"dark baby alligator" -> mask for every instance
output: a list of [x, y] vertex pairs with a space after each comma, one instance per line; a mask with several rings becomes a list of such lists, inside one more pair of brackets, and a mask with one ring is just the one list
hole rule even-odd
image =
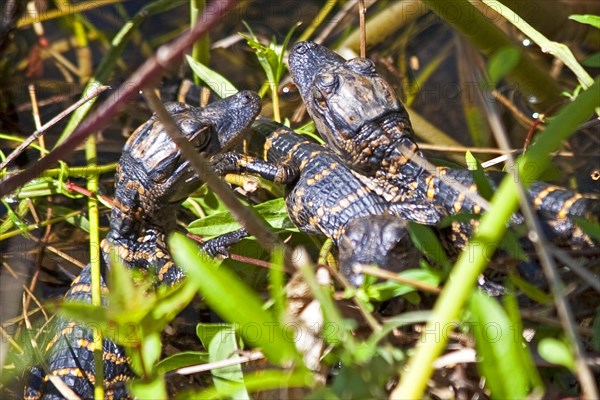
[[361, 219], [362, 223], [377, 230], [388, 241], [379, 243], [377, 254], [368, 246], [359, 246], [346, 252], [341, 271], [355, 284], [359, 284], [362, 278], [349, 269], [353, 262], [370, 263], [388, 265], [387, 261], [404, 259], [405, 264], [415, 265], [414, 261], [406, 261], [407, 253], [418, 257], [418, 252], [404, 252], [412, 246], [404, 224], [394, 225], [395, 229], [384, 232], [388, 215], [400, 217], [399, 221], [409, 220], [428, 225], [436, 225], [445, 214], [441, 208], [417, 202], [407, 202], [392, 204], [374, 193], [356, 177], [335, 153], [280, 124], [265, 118], [259, 118], [253, 127], [258, 135], [266, 139], [264, 145], [265, 160], [233, 152], [224, 153], [213, 157], [213, 167], [217, 173], [240, 172], [255, 174], [271, 181], [286, 184], [286, 206], [291, 221], [303, 232], [327, 236], [338, 246], [346, 238], [355, 241], [368, 240], [368, 235], [358, 231], [363, 229], [356, 225], [357, 232], [348, 237], [347, 226], [354, 220]]
[[[374, 63], [370, 59], [358, 58], [347, 61], [329, 49], [311, 42], [303, 42], [295, 45], [290, 53], [289, 66], [294, 81], [298, 87], [305, 104], [320, 133], [329, 145], [348, 165], [361, 176], [364, 183], [391, 202], [416, 201], [428, 200], [444, 207], [449, 214], [456, 214], [464, 212], [478, 214], [481, 210], [480, 205], [450, 183], [457, 182], [472, 192], [477, 192], [477, 187], [471, 171], [438, 167], [436, 173], [430, 173], [414, 160], [423, 156], [413, 138], [412, 127], [407, 113], [391, 86], [376, 72]], [[598, 221], [600, 213], [600, 201], [596, 198], [572, 192], [561, 187], [541, 182], [533, 182], [528, 189], [530, 201], [546, 223], [553, 240], [559, 244], [578, 247], [596, 244], [576, 225], [575, 218]], [[454, 230], [453, 239], [463, 243], [468, 239], [469, 229], [463, 224], [460, 230]], [[504, 175], [500, 173], [490, 173], [491, 185], [495, 186]]]
[[[104, 270], [110, 266], [110, 253], [113, 249], [127, 267], [146, 271], [155, 267], [157, 284], [171, 285], [177, 283], [184, 275], [172, 262], [165, 243], [165, 235], [175, 228], [177, 210], [181, 204], [202, 182], [167, 134], [158, 118], [154, 116], [133, 133], [124, 147], [116, 175], [115, 205], [110, 218], [110, 230], [102, 244]], [[81, 398], [93, 398], [95, 372], [91, 329], [59, 316], [54, 326], [55, 335], [47, 345], [47, 368], [33, 368], [30, 383], [25, 392], [25, 398], [61, 399], [65, 398], [48, 379], [48, 375], [53, 375], [61, 379]], [[170, 103], [166, 105], [167, 110], [176, 121], [181, 131], [198, 152], [206, 152], [209, 156], [231, 149], [260, 111], [260, 100], [254, 92], [241, 92], [228, 98], [214, 103], [202, 109], [179, 103]], [[124, 349], [106, 338], [103, 343], [105, 398], [126, 398], [127, 394], [124, 384], [114, 385], [133, 377]], [[89, 264], [80, 273], [65, 296], [64, 300], [91, 303], [91, 280]], [[102, 284], [103, 293], [107, 290], [103, 279]]]

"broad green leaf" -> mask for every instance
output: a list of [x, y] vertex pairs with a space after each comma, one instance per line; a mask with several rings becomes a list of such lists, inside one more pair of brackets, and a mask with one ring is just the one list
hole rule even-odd
[[430, 227], [411, 222], [410, 222], [408, 226], [409, 233], [413, 242], [418, 249], [427, 257], [443, 268], [445, 272], [449, 272], [452, 265], [448, 257], [444, 248], [436, 235]]
[[598, 29], [600, 29], [600, 16], [587, 14], [585, 15], [580, 15], [577, 14], [569, 16], [569, 19], [574, 20], [580, 23], [590, 25]]
[[[304, 370], [287, 371], [283, 370], [263, 370], [248, 374], [244, 377], [245, 387], [249, 392], [273, 390], [279, 388], [310, 387], [314, 386], [314, 378], [311, 372]], [[203, 391], [194, 393], [184, 393], [177, 397], [180, 399], [201, 400], [221, 399], [233, 396], [239, 388], [232, 384], [228, 392], [220, 391], [213, 387]]]
[[520, 243], [518, 235], [513, 231], [508, 230], [498, 246], [513, 258], [521, 261], [526, 262], [530, 260], [529, 256]]
[[185, 352], [181, 352], [165, 358], [157, 363], [155, 368], [157, 372], [161, 373], [165, 373], [176, 370], [180, 368], [206, 363], [209, 361], [208, 353], [204, 352], [194, 351], [187, 351]]
[[[472, 328], [476, 342], [478, 361], [477, 366], [485, 380], [490, 390], [493, 398], [503, 399], [508, 398], [526, 398], [532, 388], [529, 371], [522, 363], [523, 356], [519, 353], [527, 351], [522, 345], [520, 330], [511, 329], [511, 323], [507, 315], [497, 301], [485, 295], [478, 291], [474, 291], [469, 304], [469, 309], [472, 315]], [[505, 378], [510, 375], [510, 380]]]
[[258, 40], [247, 25], [246, 26], [250, 32], [251, 36], [241, 33], [239, 34], [246, 39], [248, 45], [254, 50], [258, 60], [265, 73], [270, 84], [276, 84], [277, 81], [276, 76], [276, 72], [278, 68], [278, 62], [279, 58], [278, 55], [273, 48], [264, 46]]
[[270, 285], [269, 290], [271, 298], [274, 304], [274, 312], [276, 317], [280, 322], [284, 321], [286, 306], [286, 298], [284, 270], [284, 251], [280, 248], [273, 251], [271, 258], [271, 267], [269, 270], [269, 279]]
[[188, 55], [186, 55], [186, 59], [192, 70], [207, 86], [221, 98], [229, 97], [238, 92], [238, 90], [231, 82], [221, 75], [194, 59]]
[[[503, 297], [505, 310], [510, 321], [510, 329], [514, 336], [515, 343], [520, 345], [523, 350], [516, 353], [520, 356], [521, 364], [525, 372], [529, 375], [529, 379], [534, 389], [534, 393], [537, 392], [543, 393], [543, 383], [538, 370], [537, 369], [531, 353], [528, 349], [527, 344], [523, 336], [523, 323], [520, 314], [519, 305], [513, 289], [509, 285], [507, 294]], [[532, 397], [536, 397], [533, 393]]]
[[600, 52], [591, 55], [585, 59], [582, 63], [585, 66], [593, 68], [600, 68]]
[[[376, 283], [368, 287], [366, 291], [369, 299], [377, 301], [384, 301], [394, 297], [402, 296], [408, 293], [414, 292], [417, 290], [413, 286], [388, 280], [380, 283]], [[422, 269], [411, 269], [399, 273], [398, 276], [406, 279], [410, 279], [416, 281], [436, 287], [440, 281], [440, 274], [434, 271], [430, 271]]]
[[277, 68], [276, 73], [276, 80], [277, 84], [278, 84], [286, 69], [286, 65], [284, 59], [285, 54], [285, 50], [287, 47], [295, 30], [301, 25], [301, 22], [297, 22], [288, 32], [285, 37], [280, 49]]
[[569, 348], [564, 342], [554, 338], [543, 338], [538, 345], [538, 351], [541, 357], [547, 361], [554, 364], [561, 365], [573, 371], [575, 370], [575, 362], [572, 351]]
[[305, 135], [309, 137], [315, 141], [320, 144], [325, 144], [325, 141], [321, 138], [316, 130], [316, 129], [315, 125], [313, 121], [310, 121], [304, 125], [301, 126], [294, 129], [295, 132]]
[[537, 287], [533, 284], [528, 282], [520, 277], [514, 274], [510, 274], [509, 276], [512, 283], [528, 297], [540, 304], [551, 304], [553, 301], [553, 297]]
[[512, 47], [507, 47], [501, 49], [493, 54], [488, 63], [488, 73], [491, 82], [494, 86], [506, 75], [514, 69], [520, 60], [520, 55], [518, 50]]
[[600, 242], [600, 224], [597, 222], [586, 220], [587, 219], [577, 218], [576, 221], [577, 225], [588, 235], [594, 239]]
[[485, 174], [484, 170], [480, 163], [473, 155], [470, 151], [467, 151], [465, 156], [467, 165], [469, 170], [472, 171], [473, 177], [476, 184], [479, 195], [488, 200], [493, 196], [494, 191], [488, 179]]
[[[211, 324], [199, 323], [196, 330], [198, 336], [209, 353], [209, 362], [213, 363], [218, 361], [239, 359], [235, 327], [231, 324]], [[232, 396], [234, 399], [249, 399], [249, 395], [243, 385], [244, 381], [244, 376], [240, 364], [211, 370], [215, 387], [220, 393], [231, 393], [230, 387], [235, 386], [237, 389]]]
[[[58, 217], [65, 217], [64, 220], [72, 225], [81, 229], [89, 233], [89, 220], [85, 215], [81, 213], [74, 215], [74, 210], [63, 206], [52, 204], [52, 212], [53, 216]], [[42, 210], [46, 210], [49, 208], [44, 204], [39, 204], [38, 207]]]
[[388, 396], [384, 389], [386, 384], [389, 380], [396, 372], [396, 367], [377, 354], [364, 363], [355, 363], [347, 365], [335, 377], [332, 385], [330, 386], [340, 399], [347, 399], [351, 398], [362, 399], [386, 399]]
[[375, 349], [377, 343], [382, 340], [395, 329], [403, 326], [410, 325], [427, 321], [431, 314], [431, 311], [412, 311], [386, 319], [382, 325], [382, 329], [378, 331], [373, 332], [366, 342]]
[[[235, 230], [240, 228], [239, 224], [228, 210], [223, 212], [217, 213], [190, 223], [188, 228], [190, 232], [205, 237], [211, 237], [221, 235]], [[284, 198], [276, 198], [276, 199], [265, 202], [253, 207], [256, 212], [261, 215], [270, 226], [276, 229], [284, 229], [291, 228], [294, 226], [289, 219], [286, 208]]]
[[154, 370], [154, 367], [160, 357], [162, 349], [162, 345], [160, 336], [160, 332], [155, 331], [144, 336], [141, 345], [139, 353], [142, 356], [138, 358], [137, 354], [130, 354], [132, 369], [141, 375], [145, 372], [149, 372]]
[[128, 383], [128, 386], [135, 398], [140, 399], [168, 399], [167, 390], [165, 382], [162, 376], [157, 376], [150, 380], [142, 380], [140, 379], [134, 380]]
[[167, 241], [177, 264], [186, 271], [190, 279], [204, 297], [207, 304], [225, 320], [230, 322], [239, 324], [239, 331], [246, 342], [255, 347], [260, 347], [271, 362], [281, 365], [292, 361], [301, 362], [301, 358], [294, 345], [293, 340], [289, 339], [290, 333], [281, 326], [270, 313], [264, 310], [261, 298], [247, 285], [231, 272], [224, 268], [220, 268], [217, 262], [201, 252], [195, 243], [180, 234], [172, 234]]

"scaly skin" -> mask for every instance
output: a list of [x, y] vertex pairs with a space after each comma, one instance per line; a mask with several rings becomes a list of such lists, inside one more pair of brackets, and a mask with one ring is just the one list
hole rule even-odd
[[[127, 267], [146, 271], [153, 266], [157, 272], [156, 280], [158, 284], [172, 285], [182, 279], [183, 274], [172, 262], [165, 244], [165, 235], [175, 227], [177, 210], [181, 204], [202, 182], [202, 177], [197, 175], [164, 130], [159, 120], [154, 116], [134, 132], [124, 147], [116, 176], [115, 206], [112, 211], [110, 222], [110, 230], [102, 244], [104, 256], [103, 270], [111, 264], [110, 253], [113, 249]], [[29, 386], [25, 390], [25, 399], [62, 399], [63, 397], [49, 380], [47, 374], [55, 375], [61, 379], [81, 398], [92, 398], [95, 375], [95, 368], [91, 343], [93, 339], [91, 330], [87, 327], [59, 316], [53, 328], [55, 334], [45, 349], [48, 354], [46, 374], [40, 366], [33, 369]], [[241, 92], [235, 95], [200, 109], [181, 103], [170, 103], [165, 106], [184, 135], [198, 151], [213, 155], [231, 148], [260, 112], [260, 100], [254, 92]], [[116, 385], [133, 377], [124, 349], [113, 342], [105, 339], [103, 345], [105, 398], [128, 398], [124, 384]], [[91, 303], [91, 283], [89, 264], [75, 280], [65, 296], [66, 301]], [[104, 294], [107, 290], [103, 279], [101, 283]]]
[[[398, 221], [410, 220], [429, 225], [437, 224], [445, 214], [442, 209], [431, 204], [405, 202], [394, 205], [372, 192], [340, 159], [337, 155], [320, 145], [309, 141], [283, 125], [261, 118], [254, 125], [254, 129], [267, 139], [264, 146], [266, 160], [237, 153], [224, 153], [213, 158], [215, 171], [221, 174], [232, 172], [244, 172], [256, 174], [268, 180], [286, 184], [286, 205], [291, 220], [301, 230], [308, 233], [324, 235], [332, 239], [335, 245], [339, 244], [347, 234], [352, 234], [354, 238], [361, 235], [365, 226], [375, 229], [385, 229], [382, 225], [375, 222], [384, 214], [394, 215]], [[350, 261], [341, 268], [354, 284], [360, 284], [361, 277], [351, 273], [352, 260], [357, 259], [365, 263], [369, 260], [383, 267], [384, 257], [375, 257], [369, 248], [363, 246], [356, 249], [343, 259]], [[386, 252], [407, 236], [406, 232], [398, 228], [397, 235], [385, 235], [389, 240], [377, 249], [381, 252]], [[353, 224], [355, 233], [347, 232], [347, 226], [356, 219], [361, 219], [363, 225]]]
[[[413, 159], [423, 156], [413, 138], [413, 133], [408, 114], [391, 87], [376, 71], [373, 61], [362, 58], [347, 61], [327, 48], [311, 42], [297, 43], [290, 52], [289, 65], [293, 80], [297, 84], [308, 111], [322, 136], [333, 150], [355, 171], [362, 175], [362, 181], [374, 191], [393, 203], [397, 202], [429, 200], [443, 206], [449, 214], [480, 213], [482, 208], [448, 182], [457, 182], [474, 192], [478, 191], [471, 171], [445, 168], [438, 168], [437, 173], [431, 174], [416, 163]], [[581, 247], [597, 244], [574, 223], [576, 218], [598, 221], [600, 213], [600, 201], [596, 198], [575, 193], [559, 187], [539, 182], [533, 182], [528, 192], [530, 200], [548, 227], [553, 240], [560, 244]], [[468, 239], [470, 227], [467, 223], [454, 230], [454, 240], [463, 245]], [[492, 188], [502, 178], [502, 174], [490, 174]]]

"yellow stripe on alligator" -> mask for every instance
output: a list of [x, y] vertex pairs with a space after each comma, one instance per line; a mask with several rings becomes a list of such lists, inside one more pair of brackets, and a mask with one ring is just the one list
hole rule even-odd
[[577, 193], [565, 201], [558, 213], [557, 216], [560, 220], [566, 218], [569, 211], [573, 204], [583, 197], [582, 195]]
[[158, 280], [160, 283], [164, 279], [164, 275], [173, 267], [174, 267], [174, 263], [172, 261], [168, 261], [163, 265], [159, 271], [158, 276]]
[[426, 183], [427, 189], [426, 194], [428, 199], [433, 200], [435, 196], [435, 182], [436, 176], [434, 175], [429, 175], [426, 179]]
[[55, 334], [53, 338], [49, 341], [46, 347], [46, 352], [48, 352], [53, 346], [60, 337], [64, 335], [69, 335], [72, 333], [74, 326], [75, 328], [76, 322], [74, 321], [70, 321], [61, 331]]
[[453, 205], [453, 210], [454, 208], [455, 213], [459, 213], [461, 211], [465, 198], [465, 194], [461, 192], [457, 197], [457, 198]]
[[544, 189], [534, 198], [533, 203], [535, 208], [539, 208], [541, 205], [544, 199], [551, 193], [561, 188], [557, 186], [549, 186]]

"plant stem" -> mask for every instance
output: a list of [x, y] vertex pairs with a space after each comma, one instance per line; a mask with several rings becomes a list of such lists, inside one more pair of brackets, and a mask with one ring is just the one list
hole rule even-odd
[[157, 51], [157, 55], [143, 63], [118, 89], [119, 96], [112, 96], [103, 103], [75, 129], [68, 140], [62, 143], [46, 156], [19, 174], [4, 180], [0, 186], [0, 196], [5, 196], [21, 185], [38, 176], [60, 159], [65, 157], [76, 149], [90, 134], [103, 128], [114, 118], [115, 113], [122, 109], [127, 101], [138, 93], [140, 89], [157, 80], [168, 66], [179, 60], [184, 52], [193, 44], [196, 39], [218, 24], [226, 12], [238, 3], [233, 0], [223, 0], [218, 2], [211, 2], [205, 11], [203, 19], [206, 23], [194, 27], [191, 31], [187, 32], [171, 44], [163, 46]]
[[451, 25], [465, 36], [489, 58], [501, 49], [512, 48], [519, 52], [519, 64], [507, 75], [519, 88], [523, 92], [537, 100], [539, 108], [543, 110], [555, 105], [561, 98], [562, 90], [556, 81], [549, 76], [547, 71], [543, 69], [485, 16], [472, 4], [466, 0], [423, 0], [424, 3]]
[[[99, 227], [99, 222], [98, 201], [93, 195], [88, 198], [88, 214], [90, 227], [89, 236], [91, 275], [92, 288], [91, 289], [92, 305], [101, 307], [101, 275]], [[94, 396], [95, 400], [100, 400], [104, 399], [104, 374], [102, 336], [102, 331], [95, 326], [93, 329], [94, 345], [94, 355], [95, 373]], [[95, 138], [92, 134], [86, 141], [85, 154], [88, 165], [95, 166], [97, 158], [97, 151]], [[98, 189], [98, 175], [90, 175], [87, 180], [86, 188], [96, 194]]]
[[449, 277], [448, 282], [437, 301], [422, 337], [403, 374], [399, 385], [392, 393], [391, 398], [396, 399], [421, 398], [433, 369], [433, 363], [445, 347], [448, 337], [441, 334], [459, 318], [464, 305], [470, 295], [480, 273], [482, 273], [506, 231], [506, 223], [517, 208], [518, 200], [516, 184], [513, 179], [528, 176], [523, 182], [526, 186], [541, 173], [549, 163], [549, 154], [554, 151], [589, 117], [600, 102], [598, 95], [600, 80], [596, 80], [594, 84], [573, 102], [562, 109], [547, 127], [536, 143], [530, 147], [529, 152], [518, 159], [518, 174], [514, 177], [509, 175], [503, 180], [491, 202], [491, 209], [482, 216], [479, 227], [471, 240], [458, 259]]

